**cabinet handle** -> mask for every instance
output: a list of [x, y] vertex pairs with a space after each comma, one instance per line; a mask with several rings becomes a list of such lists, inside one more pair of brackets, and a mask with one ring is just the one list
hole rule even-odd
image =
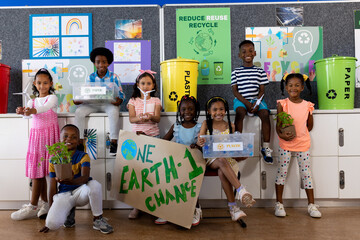
[[267, 188], [266, 179], [266, 171], [262, 171], [261, 174], [261, 187], [262, 189], [266, 189]]
[[339, 130], [339, 146], [342, 147], [344, 146], [344, 129], [343, 128], [339, 128], [338, 132]]
[[106, 175], [106, 187], [107, 191], [110, 191], [111, 189], [112, 180], [111, 177], [111, 173], [108, 172]]
[[340, 183], [339, 181], [340, 189], [344, 189], [345, 187], [345, 173], [342, 169], [339, 173], [339, 177]]

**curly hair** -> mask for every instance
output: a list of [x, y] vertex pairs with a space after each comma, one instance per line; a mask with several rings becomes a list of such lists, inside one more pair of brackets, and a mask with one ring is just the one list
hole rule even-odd
[[198, 101], [197, 101], [195, 97], [187, 95], [184, 95], [177, 103], [176, 124], [180, 124], [182, 123], [184, 119], [181, 117], [180, 112], [180, 107], [182, 103], [186, 102], [190, 102], [194, 104], [195, 108], [196, 114], [194, 118], [194, 120], [196, 123], [200, 114], [200, 105]]

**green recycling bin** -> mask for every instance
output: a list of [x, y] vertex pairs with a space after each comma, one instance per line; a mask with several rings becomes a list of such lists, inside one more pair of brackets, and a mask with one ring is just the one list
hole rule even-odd
[[319, 105], [319, 109], [327, 110], [332, 109], [354, 109], [355, 81], [356, 63], [357, 59], [353, 57], [348, 57], [334, 56], [332, 57], [323, 59], [315, 61], [317, 84], [318, 99]]

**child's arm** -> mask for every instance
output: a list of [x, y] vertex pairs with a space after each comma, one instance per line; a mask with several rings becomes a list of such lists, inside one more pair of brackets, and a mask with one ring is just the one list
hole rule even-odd
[[175, 136], [173, 135], [174, 133], [174, 123], [169, 130], [164, 136], [163, 139], [165, 140], [169, 140], [167, 141], [173, 140], [171, 139]]
[[135, 107], [134, 105], [128, 104], [129, 115], [129, 119], [130, 123], [140, 123], [145, 122], [143, 118], [142, 117], [142, 113], [137, 116], [136, 114]]
[[16, 113], [20, 115], [24, 115], [24, 112], [25, 108], [23, 107], [17, 107], [16, 109]]
[[86, 166], [82, 166], [84, 167], [81, 167], [81, 176], [74, 179], [75, 178], [60, 180], [59, 183], [60, 183], [68, 185], [82, 185], [87, 183], [89, 179], [90, 175], [90, 167]]
[[146, 119], [146, 115], [148, 120], [156, 123], [159, 123], [161, 118], [161, 105], [155, 105], [155, 111], [153, 115], [148, 113], [143, 114], [145, 115], [145, 119]]
[[245, 105], [248, 111], [250, 111], [252, 107], [252, 104], [247, 100], [238, 92], [237, 86], [236, 84], [232, 86], [232, 91], [234, 96]]
[[120, 106], [123, 101], [124, 100], [118, 97], [116, 97], [116, 101], [115, 102], [111, 102], [112, 104], [116, 106]]
[[[265, 91], [265, 85], [259, 85], [259, 93], [257, 97], [257, 99], [259, 99], [264, 95]], [[259, 105], [255, 106], [256, 105], [256, 101], [252, 104], [251, 111], [249, 112], [254, 113], [256, 113], [258, 110], [260, 106]]]
[[[284, 133], [281, 131], [280, 124], [279, 125], [280, 120], [278, 118], [276, 126], [276, 131], [279, 137], [285, 140], [285, 141], [289, 141], [293, 139], [294, 137], [295, 139], [295, 135], [289, 132]], [[280, 102], [279, 104], [278, 102], [277, 107], [277, 111], [278, 115], [279, 113], [283, 112], [283, 109]]]
[[309, 133], [313, 128], [313, 115], [309, 113], [307, 121], [307, 126]]
[[203, 147], [205, 144], [205, 139], [199, 136], [204, 135], [206, 135], [207, 129], [207, 125], [206, 121], [207, 120], [203, 121], [198, 137], [197, 144], [199, 147]]

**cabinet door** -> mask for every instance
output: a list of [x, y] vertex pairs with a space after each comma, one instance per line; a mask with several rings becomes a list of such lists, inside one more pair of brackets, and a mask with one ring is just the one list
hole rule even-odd
[[[27, 119], [19, 118], [0, 118], [1, 131], [0, 132], [0, 159], [8, 160], [13, 159], [19, 159], [17, 160], [23, 159], [26, 157], [28, 145], [29, 137], [28, 130], [29, 122]], [[22, 173], [25, 174], [24, 170]]]
[[[29, 201], [30, 199], [29, 179], [25, 175], [25, 160], [15, 160], [0, 160], [0, 201], [17, 201], [22, 200]], [[17, 206], [20, 207], [22, 206]]]
[[243, 161], [239, 162], [241, 176], [240, 179], [241, 184], [245, 186], [247, 190], [248, 191], [252, 194], [254, 198], [259, 199], [260, 197], [260, 187], [259, 189], [260, 183], [260, 162], [262, 158], [258, 157], [255, 157], [249, 158]]
[[99, 159], [99, 158], [95, 160], [91, 160], [91, 168], [90, 175], [93, 179], [97, 181], [102, 185], [102, 189], [103, 199], [104, 201], [106, 198], [106, 188], [105, 169], [105, 159]]
[[339, 156], [359, 156], [360, 154], [360, 150], [359, 145], [357, 139], [359, 138], [360, 128], [360, 114], [338, 114], [338, 127], [339, 131], [343, 130], [343, 134], [344, 136], [343, 138], [344, 142], [343, 146], [339, 146]]
[[[360, 157], [339, 157], [339, 173], [343, 172], [344, 177], [343, 184], [344, 182], [343, 187], [341, 183], [340, 185], [339, 192], [339, 196], [341, 199], [352, 198], [360, 198], [360, 176], [359, 172], [360, 166]], [[336, 178], [339, 182], [339, 184], [341, 179], [337, 177]], [[330, 185], [328, 185], [332, 187], [334, 186]]]
[[338, 156], [338, 137], [337, 118], [337, 114], [318, 114], [313, 116], [314, 120], [314, 125], [312, 131], [310, 131], [311, 141], [311, 145], [310, 152], [311, 156]]
[[[339, 184], [338, 171], [339, 173], [338, 164], [338, 157], [336, 156], [334, 157], [311, 157], [311, 161], [313, 181], [314, 193], [315, 198], [339, 198]], [[302, 189], [300, 193], [301, 198], [307, 198], [305, 191]]]

